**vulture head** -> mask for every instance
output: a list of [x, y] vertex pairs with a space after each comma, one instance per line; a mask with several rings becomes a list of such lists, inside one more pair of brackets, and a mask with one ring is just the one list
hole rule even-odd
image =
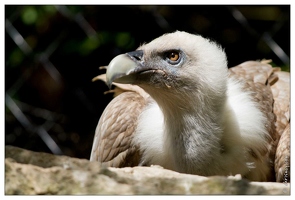
[[[227, 63], [226, 56], [222, 49], [216, 44], [205, 38], [187, 33], [178, 31], [173, 33], [163, 35], [149, 43], [141, 46], [135, 51], [120, 55], [114, 58], [109, 64], [107, 72], [107, 81], [110, 86], [111, 82], [134, 84], [140, 86], [152, 96], [159, 104], [163, 106], [167, 105], [167, 100], [170, 99], [169, 104], [179, 104], [174, 106], [180, 106], [188, 103], [186, 96], [190, 98], [197, 99], [201, 102], [211, 103], [215, 106], [225, 100], [226, 91], [227, 69]], [[193, 100], [194, 106], [196, 102]]]

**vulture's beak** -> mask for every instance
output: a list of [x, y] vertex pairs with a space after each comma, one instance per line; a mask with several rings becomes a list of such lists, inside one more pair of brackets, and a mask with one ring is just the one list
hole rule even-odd
[[131, 84], [135, 81], [136, 77], [136, 73], [134, 72], [140, 71], [139, 68], [141, 68], [142, 64], [143, 51], [141, 50], [137, 50], [139, 51], [135, 51], [124, 54], [121, 54], [115, 57], [109, 64], [107, 68], [106, 77], [106, 82], [109, 88], [111, 87], [112, 82], [127, 84]]

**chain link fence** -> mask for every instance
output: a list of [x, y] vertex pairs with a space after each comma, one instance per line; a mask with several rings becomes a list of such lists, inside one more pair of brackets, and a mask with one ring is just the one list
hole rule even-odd
[[93, 77], [105, 71], [99, 70], [99, 66], [107, 65], [112, 58], [118, 54], [133, 50], [144, 42], [148, 42], [165, 33], [180, 30], [203, 35], [214, 40], [222, 45], [227, 53], [229, 66], [233, 66], [247, 60], [272, 59], [273, 65], [282, 67], [286, 71], [290, 71], [290, 6], [202, 6], [198, 5], [160, 6], [145, 5], [137, 6], [94, 5], [96, 6], [52, 5], [5, 5], [5, 136], [5, 144], [17, 146], [27, 149], [84, 158], [89, 158], [95, 128], [99, 118], [105, 107], [112, 98], [111, 94], [103, 94], [108, 89], [103, 82], [90, 82]]

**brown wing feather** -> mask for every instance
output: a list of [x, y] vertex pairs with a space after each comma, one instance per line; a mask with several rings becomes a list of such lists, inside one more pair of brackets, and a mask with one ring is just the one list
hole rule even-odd
[[274, 106], [274, 111], [277, 117], [276, 125], [277, 129], [277, 132], [281, 135], [289, 123], [290, 119], [290, 73], [287, 72], [277, 71], [273, 73], [278, 78], [276, 82], [271, 86], [272, 91], [274, 100], [275, 101]]
[[277, 147], [277, 150], [275, 158], [275, 163], [276, 181], [279, 182], [290, 182], [290, 125], [289, 123], [282, 134]]
[[279, 134], [280, 138], [277, 148], [275, 158], [275, 162], [276, 182], [290, 182], [290, 73], [286, 72], [277, 71], [273, 74], [279, 78], [271, 87], [273, 93], [274, 99], [274, 111], [277, 117], [276, 125], [277, 133]]
[[112, 100], [108, 105], [104, 111], [99, 121], [96, 129], [90, 160], [93, 161], [97, 161], [101, 163], [104, 163], [108, 166], [117, 167], [130, 166], [134, 166], [139, 164], [140, 153], [138, 147], [132, 144], [132, 138], [137, 125], [137, 119], [145, 105], [146, 102], [144, 97], [140, 93], [133, 91], [128, 91], [121, 94]]

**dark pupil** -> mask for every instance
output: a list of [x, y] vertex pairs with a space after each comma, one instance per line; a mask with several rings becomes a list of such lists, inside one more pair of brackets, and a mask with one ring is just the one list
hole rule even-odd
[[171, 59], [175, 59], [176, 58], [176, 54], [175, 53], [171, 53], [170, 56]]

